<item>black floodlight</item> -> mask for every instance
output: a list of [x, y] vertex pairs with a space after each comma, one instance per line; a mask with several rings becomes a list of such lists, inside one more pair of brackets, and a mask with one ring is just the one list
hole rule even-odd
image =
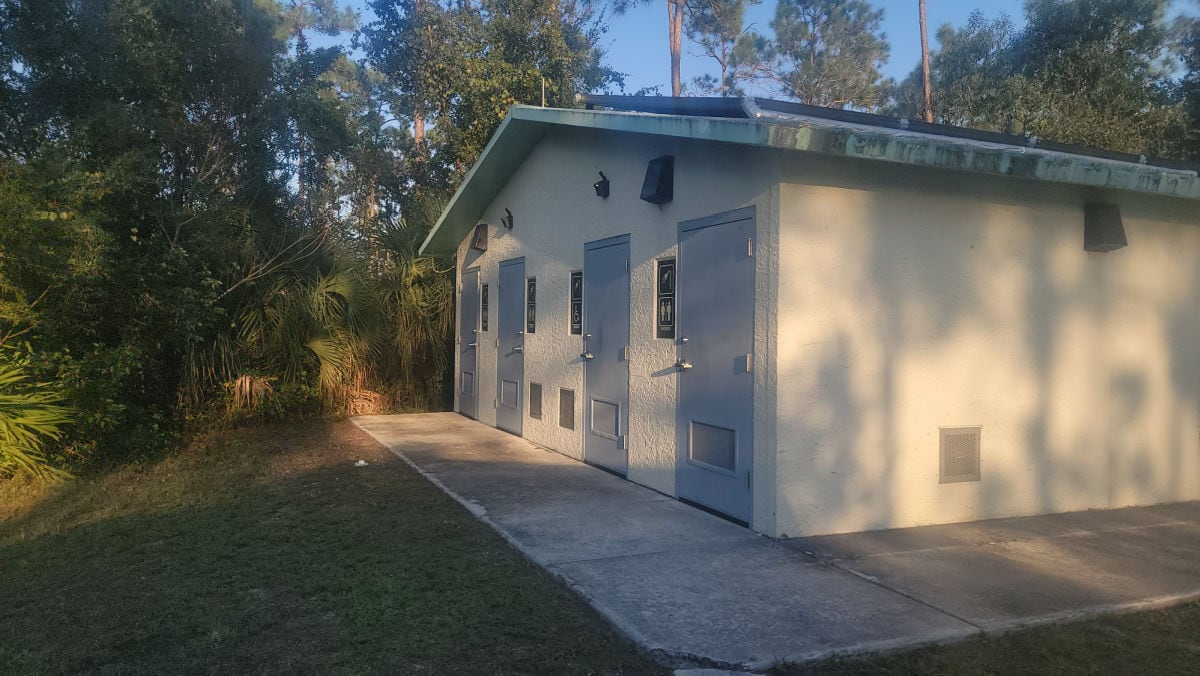
[[509, 209], [505, 208], [506, 217], [501, 217], [501, 222], [504, 227], [509, 230], [512, 230], [514, 226], [514, 221], [512, 213]]
[[601, 178], [601, 180], [594, 183], [593, 186], [596, 196], [603, 198], [609, 197], [610, 191], [610, 182], [602, 172], [598, 172]]
[[1107, 252], [1128, 246], [1119, 206], [1114, 204], [1098, 203], [1086, 203], [1084, 207], [1085, 222], [1084, 237], [1084, 247], [1086, 251], [1095, 252]]
[[673, 200], [673, 179], [674, 157], [669, 155], [664, 155], [650, 160], [641, 192], [640, 199], [651, 203], [660, 204]]
[[475, 228], [471, 241], [470, 248], [480, 252], [486, 252], [488, 247], [488, 227], [486, 223], [479, 223]]

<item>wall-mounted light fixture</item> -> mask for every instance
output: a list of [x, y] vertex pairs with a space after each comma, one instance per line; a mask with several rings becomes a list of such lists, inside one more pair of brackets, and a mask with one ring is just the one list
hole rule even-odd
[[1084, 245], [1085, 251], [1096, 252], [1107, 252], [1128, 246], [1119, 206], [1114, 204], [1098, 203], [1085, 203], [1084, 208]]
[[669, 154], [652, 159], [649, 163], [640, 196], [642, 200], [657, 204], [667, 203], [673, 199], [673, 178], [674, 158]]
[[594, 183], [593, 186], [596, 196], [603, 198], [607, 198], [610, 193], [610, 182], [604, 174], [603, 172], [598, 172], [601, 178], [601, 180]]
[[486, 223], [479, 223], [475, 228], [471, 241], [470, 248], [480, 252], [486, 252], [488, 245], [488, 227]]
[[507, 229], [512, 230], [514, 226], [514, 221], [512, 213], [509, 209], [505, 208], [506, 216], [501, 217], [501, 222], [503, 226]]

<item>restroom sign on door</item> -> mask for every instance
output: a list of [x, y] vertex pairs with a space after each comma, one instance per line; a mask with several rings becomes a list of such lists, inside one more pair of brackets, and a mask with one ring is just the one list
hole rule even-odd
[[674, 338], [676, 331], [676, 307], [675, 298], [676, 276], [676, 266], [674, 258], [657, 261], [656, 280], [656, 337], [661, 338]]
[[576, 271], [571, 273], [570, 280], [570, 310], [571, 314], [570, 323], [570, 334], [574, 335], [578, 335], [582, 334], [582, 297], [583, 275], [582, 271]]

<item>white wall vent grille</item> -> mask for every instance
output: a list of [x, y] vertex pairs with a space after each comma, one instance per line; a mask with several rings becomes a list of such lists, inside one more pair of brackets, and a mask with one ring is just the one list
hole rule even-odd
[[980, 427], [956, 427], [940, 428], [940, 483], [974, 482], [981, 480], [980, 463]]

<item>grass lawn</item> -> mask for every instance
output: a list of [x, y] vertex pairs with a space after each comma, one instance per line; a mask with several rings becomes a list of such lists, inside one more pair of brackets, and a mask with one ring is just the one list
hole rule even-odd
[[500, 537], [349, 423], [313, 423], [243, 429], [213, 437], [168, 460], [68, 484], [38, 495], [0, 488], [0, 673], [361, 673], [662, 673], [573, 593], [512, 550]]
[[[217, 435], [172, 458], [39, 492], [0, 485], [0, 674], [69, 673], [552, 673], [666, 673], [619, 636], [577, 596], [512, 550], [500, 537], [349, 423], [316, 422], [242, 429]], [[781, 674], [887, 674], [1200, 673], [1200, 602], [1171, 609], [1043, 628], [896, 655], [779, 668]]]

